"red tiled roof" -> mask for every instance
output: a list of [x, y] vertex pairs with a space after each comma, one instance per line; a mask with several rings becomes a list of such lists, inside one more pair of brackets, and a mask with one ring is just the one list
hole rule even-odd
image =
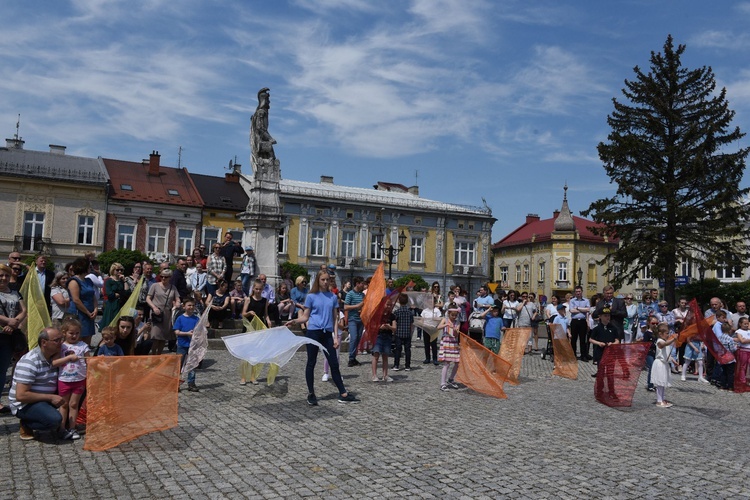
[[[147, 202], [196, 207], [203, 207], [203, 201], [192, 180], [187, 170], [163, 166], [159, 165], [159, 176], [149, 175], [149, 167], [148, 163], [126, 161], [111, 159], [102, 159], [109, 174], [112, 186], [110, 194], [111, 199]], [[123, 190], [122, 185], [132, 185], [132, 190]], [[177, 195], [169, 194], [169, 190], [177, 191]]]
[[[530, 220], [525, 223], [503, 238], [492, 246], [493, 249], [528, 244], [532, 242], [532, 236], [535, 242], [542, 242], [551, 240], [551, 235], [554, 230], [554, 222], [556, 217], [542, 220]], [[601, 227], [602, 225], [581, 217], [576, 216], [572, 216], [576, 229], [580, 236], [580, 240], [595, 243], [605, 243], [605, 238], [594, 234], [588, 227]], [[608, 243], [617, 245], [618, 239], [614, 238], [609, 238]]]

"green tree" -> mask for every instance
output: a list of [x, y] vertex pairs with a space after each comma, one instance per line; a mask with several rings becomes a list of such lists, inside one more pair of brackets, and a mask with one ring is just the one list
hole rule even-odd
[[598, 144], [598, 152], [608, 176], [617, 186], [616, 196], [594, 201], [583, 214], [604, 225], [602, 229], [592, 228], [597, 234], [620, 238], [621, 246], [605, 260], [615, 274], [613, 284], [618, 287], [637, 278], [640, 271], [650, 267], [651, 276], [665, 281], [665, 299], [673, 305], [675, 297], [675, 276], [678, 263], [688, 259], [707, 268], [713, 268], [722, 263], [742, 263], [748, 260], [748, 251], [742, 241], [743, 225], [749, 214], [748, 205], [742, 202], [749, 189], [739, 187], [748, 153], [747, 147], [730, 152], [731, 145], [744, 136], [738, 127], [729, 128], [735, 113], [727, 107], [726, 88], [717, 93], [714, 75], [710, 66], [692, 70], [682, 66], [681, 57], [686, 47], [680, 44], [675, 50], [671, 34], [664, 44], [663, 53], [651, 53], [649, 73], [645, 73], [636, 65], [634, 81], [626, 80], [622, 92], [628, 103], [613, 98], [614, 110], [606, 119], [611, 129], [607, 142]]
[[396, 288], [407, 285], [410, 281], [414, 282], [414, 290], [429, 290], [429, 285], [420, 275], [416, 274], [408, 274], [394, 280], [394, 287]]
[[116, 262], [122, 264], [125, 269], [125, 275], [131, 274], [135, 263], [143, 261], [150, 261], [149, 257], [145, 254], [141, 252], [127, 249], [116, 249], [104, 252], [98, 255], [96, 259], [99, 263], [101, 272], [108, 274], [112, 264]]
[[285, 277], [288, 272], [293, 283], [295, 283], [297, 276], [304, 276], [309, 282], [310, 278], [308, 273], [306, 269], [302, 266], [289, 262], [285, 262], [280, 265], [280, 269], [282, 278]]

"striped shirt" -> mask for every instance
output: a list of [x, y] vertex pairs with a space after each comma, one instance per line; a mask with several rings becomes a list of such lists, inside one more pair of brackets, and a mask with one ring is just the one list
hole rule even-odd
[[54, 394], [57, 392], [58, 378], [58, 368], [52, 366], [50, 362], [43, 356], [40, 347], [36, 347], [21, 358], [18, 362], [15, 369], [12, 385], [9, 395], [10, 406], [13, 414], [27, 405], [16, 400], [16, 392], [18, 383], [24, 384], [30, 386], [31, 392], [47, 394]]
[[[365, 293], [354, 291], [356, 290], [350, 290], [347, 294], [345, 298], [345, 305], [357, 305], [364, 301]], [[347, 311], [348, 315], [348, 320], [351, 321], [352, 320], [361, 321], [360, 313], [362, 309], [352, 309]]]

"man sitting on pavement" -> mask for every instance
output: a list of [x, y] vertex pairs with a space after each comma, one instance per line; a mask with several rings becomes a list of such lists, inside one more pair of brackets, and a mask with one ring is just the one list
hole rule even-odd
[[11, 412], [20, 419], [20, 439], [29, 441], [35, 437], [33, 431], [53, 431], [58, 429], [62, 420], [62, 416], [58, 409], [65, 403], [63, 398], [56, 394], [58, 383], [58, 368], [52, 366], [52, 360], [60, 355], [61, 343], [63, 339], [61, 332], [54, 328], [46, 328], [38, 335], [38, 346], [23, 356], [17, 363], [9, 396]]

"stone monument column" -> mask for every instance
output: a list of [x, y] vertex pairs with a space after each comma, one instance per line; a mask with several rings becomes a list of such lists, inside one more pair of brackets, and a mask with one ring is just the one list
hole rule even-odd
[[268, 87], [258, 91], [258, 106], [251, 119], [250, 137], [252, 177], [243, 176], [241, 183], [248, 195], [249, 199], [246, 211], [237, 216], [244, 224], [243, 246], [249, 245], [254, 248], [258, 272], [267, 275], [268, 283], [274, 286], [279, 282], [278, 254], [278, 232], [282, 224], [282, 218], [280, 199], [280, 162], [275, 156], [273, 146], [276, 142], [268, 131], [268, 113], [270, 106], [270, 95]]

